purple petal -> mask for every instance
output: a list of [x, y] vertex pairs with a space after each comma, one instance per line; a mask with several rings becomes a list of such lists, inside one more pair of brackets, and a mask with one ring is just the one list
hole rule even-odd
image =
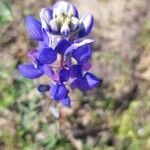
[[26, 30], [29, 36], [35, 40], [42, 41], [43, 39], [42, 31], [41, 24], [40, 22], [33, 17], [31, 16], [27, 16], [25, 20]]
[[64, 13], [69, 16], [73, 16], [78, 18], [78, 12], [75, 6], [70, 3], [64, 1], [60, 1], [58, 2], [52, 6], [53, 12], [54, 12], [53, 15], [54, 18], [56, 14], [57, 16], [57, 12]]
[[40, 63], [45, 64], [49, 64], [53, 63], [56, 59], [57, 57], [57, 53], [51, 48], [44, 48], [44, 50], [43, 48], [39, 54], [39, 57], [38, 58], [40, 62]]
[[20, 72], [24, 77], [26, 77], [30, 79], [34, 79], [38, 78], [43, 75], [43, 71], [36, 68], [35, 68], [33, 64], [22, 64], [21, 66], [20, 64], [18, 68]]
[[73, 51], [72, 55], [74, 59], [79, 63], [77, 64], [82, 64], [87, 62], [91, 57], [92, 52], [91, 51], [90, 47], [87, 45], [83, 45], [85, 46], [80, 47]]
[[69, 97], [67, 97], [63, 99], [62, 98], [61, 102], [64, 106], [69, 107], [71, 106], [71, 102]]
[[68, 81], [69, 77], [69, 71], [66, 69], [61, 69], [59, 73], [59, 78], [60, 82], [63, 82]]
[[79, 38], [81, 38], [85, 36], [90, 33], [91, 30], [93, 26], [94, 20], [93, 16], [90, 14], [85, 14], [81, 17], [80, 21], [80, 25], [78, 35]]
[[69, 35], [70, 31], [70, 29], [68, 25], [66, 24], [68, 23], [64, 23], [62, 26], [60, 31], [62, 36], [68, 37], [67, 36]]
[[90, 73], [86, 73], [83, 77], [75, 79], [71, 84], [72, 89], [73, 88], [77, 88], [82, 91], [92, 90], [90, 89], [94, 88], [100, 84], [101, 80], [100, 81], [97, 77]]
[[43, 92], [42, 93], [49, 91], [50, 87], [49, 85], [40, 84], [37, 88], [39, 92]]
[[86, 73], [84, 76], [84, 77], [86, 80], [88, 84], [89, 88], [89, 89], [97, 87], [101, 81], [94, 75], [91, 73]]
[[77, 78], [82, 76], [82, 72], [81, 67], [80, 65], [74, 65], [70, 67], [69, 72], [71, 78], [73, 78], [77, 77]]
[[71, 32], [73, 32], [77, 30], [79, 26], [79, 19], [75, 18], [77, 17], [72, 17], [71, 20], [70, 29], [71, 27]]
[[85, 71], [89, 70], [92, 66], [91, 62], [89, 61], [88, 61], [82, 64], [82, 70]]
[[66, 14], [70, 15], [68, 16], [73, 16], [77, 18], [78, 18], [78, 12], [75, 6], [70, 3], [68, 3], [68, 7], [67, 5], [65, 12], [66, 10]]
[[55, 19], [51, 19], [49, 23], [50, 28], [52, 32], [52, 33], [56, 34], [60, 31], [59, 30], [57, 23], [57, 20]]
[[42, 8], [39, 14], [41, 19], [42, 27], [43, 28], [47, 31], [49, 31], [49, 25], [48, 25], [50, 21], [52, 18], [52, 13], [53, 13], [51, 9], [46, 8]]
[[72, 64], [72, 56], [70, 55], [66, 55], [65, 61], [65, 65], [67, 68], [71, 68], [70, 67]]
[[52, 99], [56, 100], [60, 100], [65, 98], [68, 93], [68, 91], [64, 85], [62, 84], [55, 84], [57, 85], [53, 84], [50, 89], [50, 95]]
[[88, 85], [86, 80], [83, 78], [81, 77], [76, 79], [71, 83], [71, 87], [72, 89], [77, 88], [82, 91], [86, 91], [88, 89]]
[[55, 51], [56, 51], [61, 54], [64, 54], [66, 49], [72, 44], [67, 40], [63, 38], [58, 42], [58, 43], [56, 47], [55, 46]]
[[40, 41], [39, 40], [37, 49], [40, 50], [46, 48], [47, 46], [44, 41]]
[[77, 43], [72, 44], [71, 46], [66, 49], [65, 54], [65, 55], [70, 52], [71, 52], [76, 49], [84, 45], [93, 43], [95, 41], [91, 39], [86, 39]]
[[43, 29], [43, 34], [44, 42], [47, 47], [49, 46], [49, 39], [50, 41], [47, 31]]

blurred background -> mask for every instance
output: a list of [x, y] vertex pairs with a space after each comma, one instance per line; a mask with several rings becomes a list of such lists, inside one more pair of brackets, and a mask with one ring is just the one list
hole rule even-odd
[[73, 108], [64, 110], [67, 115], [66, 119], [64, 123], [65, 129], [63, 133], [59, 132], [58, 122], [48, 110], [46, 103], [50, 101], [45, 95], [38, 93], [35, 87], [39, 81], [32, 81], [24, 78], [18, 73], [17, 68], [18, 64], [27, 62], [26, 53], [29, 49], [35, 47], [36, 43], [29, 39], [25, 33], [24, 18], [27, 15], [33, 15], [39, 18], [39, 10], [56, 2], [56, 0], [45, 0], [41, 1], [33, 0], [0, 0], [0, 150], [75, 150], [73, 149], [82, 150], [150, 150], [150, 0], [75, 0], [69, 1], [76, 5], [81, 15], [85, 12], [90, 12], [95, 17], [95, 23], [92, 32], [89, 37], [95, 39], [95, 43], [92, 45], [93, 49], [93, 67], [91, 71], [99, 77], [103, 79], [102, 86], [87, 93], [81, 93], [78, 91], [73, 91], [72, 96], [73, 102]]

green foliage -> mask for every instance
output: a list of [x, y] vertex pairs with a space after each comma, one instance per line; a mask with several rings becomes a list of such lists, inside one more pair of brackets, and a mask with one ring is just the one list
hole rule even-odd
[[0, 109], [2, 109], [11, 105], [15, 100], [16, 102], [16, 98], [24, 94], [29, 92], [31, 90], [32, 86], [32, 82], [29, 80], [23, 78], [23, 77], [16, 79], [12, 80], [12, 76], [9, 75], [12, 74], [13, 74], [13, 68], [8, 68], [0, 66], [0, 84], [1, 82], [0, 91], [0, 97], [1, 95], [0, 102]]
[[42, 109], [40, 104], [41, 104], [37, 97], [36, 99], [30, 99], [23, 102], [18, 103], [17, 106], [17, 111], [21, 112], [17, 119], [18, 129], [18, 136], [19, 142], [18, 140], [19, 146], [20, 148], [24, 150], [36, 150], [38, 146], [39, 147], [44, 147], [44, 149], [48, 150], [52, 150], [56, 148], [61, 150], [61, 148], [62, 144], [64, 148], [69, 150], [70, 145], [69, 142], [60, 135], [58, 127], [54, 124], [50, 124], [47, 122], [43, 122], [43, 118], [46, 116], [41, 116], [41, 112], [40, 110]]
[[137, 40], [137, 42], [141, 47], [148, 48], [150, 47], [150, 21], [148, 20], [149, 21], [145, 21], [145, 22], [142, 26], [138, 37]]
[[[120, 116], [115, 117], [114, 121], [116, 126], [116, 135], [120, 144], [122, 148], [123, 149], [132, 150], [132, 149], [136, 150], [140, 150], [144, 148], [146, 150], [150, 146], [148, 142], [148, 138], [150, 135], [150, 127], [148, 122], [140, 122], [140, 119], [135, 117], [139, 116], [139, 110], [141, 114], [146, 115], [144, 111], [146, 110], [141, 110], [141, 108], [142, 102], [138, 101], [133, 101], [130, 105], [129, 109], [127, 110]], [[145, 109], [149, 109], [148, 103], [149, 103], [146, 99], [148, 98], [146, 97], [145, 96], [144, 106], [145, 104]], [[141, 116], [141, 117], [145, 117], [146, 116]]]
[[12, 12], [11, 7], [11, 1], [9, 0], [3, 0], [1, 1], [0, 2], [0, 26], [2, 26], [10, 22], [11, 20], [12, 22], [12, 14], [11, 10]]
[[5, 68], [0, 66], [0, 84], [1, 82], [0, 91], [0, 98], [1, 96], [0, 101], [0, 109], [1, 109], [8, 106], [13, 103], [14, 100], [15, 102], [16, 94], [14, 87], [11, 83], [9, 79], [10, 77], [9, 78], [10, 71]]

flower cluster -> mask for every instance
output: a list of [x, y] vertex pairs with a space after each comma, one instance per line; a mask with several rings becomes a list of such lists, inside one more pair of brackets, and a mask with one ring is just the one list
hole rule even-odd
[[82, 91], [89, 90], [99, 85], [101, 79], [99, 79], [88, 71], [91, 67], [91, 51], [90, 44], [94, 42], [92, 39], [84, 39], [82, 38], [89, 34], [92, 28], [93, 24], [93, 16], [88, 13], [84, 14], [80, 19], [78, 13], [78, 12], [75, 6], [67, 2], [63, 1], [59, 1], [51, 7], [42, 8], [39, 14], [41, 22], [31, 16], [27, 16], [25, 20], [26, 30], [28, 34], [32, 39], [36, 40], [38, 44], [37, 48], [29, 51], [28, 54], [29, 64], [23, 64], [19, 65], [19, 70], [24, 77], [31, 79], [35, 79], [40, 77], [43, 75], [47, 75], [50, 79], [50, 83], [46, 84], [40, 84], [37, 89], [41, 92], [48, 92], [52, 100], [62, 103], [65, 106], [70, 107], [71, 103], [69, 95], [69, 88], [75, 89], [76, 88]]

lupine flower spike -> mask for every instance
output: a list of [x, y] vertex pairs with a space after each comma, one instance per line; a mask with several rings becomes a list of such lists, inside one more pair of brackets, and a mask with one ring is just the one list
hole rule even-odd
[[93, 26], [93, 17], [91, 14], [87, 13], [80, 17], [77, 10], [75, 6], [67, 2], [63, 1], [60, 1], [50, 7], [42, 8], [39, 14], [40, 18], [40, 21], [31, 16], [27, 16], [25, 20], [26, 31], [27, 31], [29, 37], [36, 41], [38, 46], [34, 49], [29, 51], [27, 56], [30, 62], [29, 64], [23, 64], [19, 65], [19, 70], [22, 75], [27, 78], [32, 79], [36, 79], [46, 74], [50, 79], [51, 83], [44, 84], [40, 84], [37, 88], [39, 92], [48, 92], [50, 97], [53, 101], [58, 102], [65, 106], [69, 107], [71, 106], [71, 102], [69, 94], [69, 84], [71, 89], [75, 89], [76, 88], [82, 91], [90, 90], [95, 87], [99, 85], [101, 80], [94, 75], [88, 71], [91, 67], [91, 61], [92, 51], [89, 45], [95, 41], [91, 39], [84, 39], [82, 38], [89, 34]]

